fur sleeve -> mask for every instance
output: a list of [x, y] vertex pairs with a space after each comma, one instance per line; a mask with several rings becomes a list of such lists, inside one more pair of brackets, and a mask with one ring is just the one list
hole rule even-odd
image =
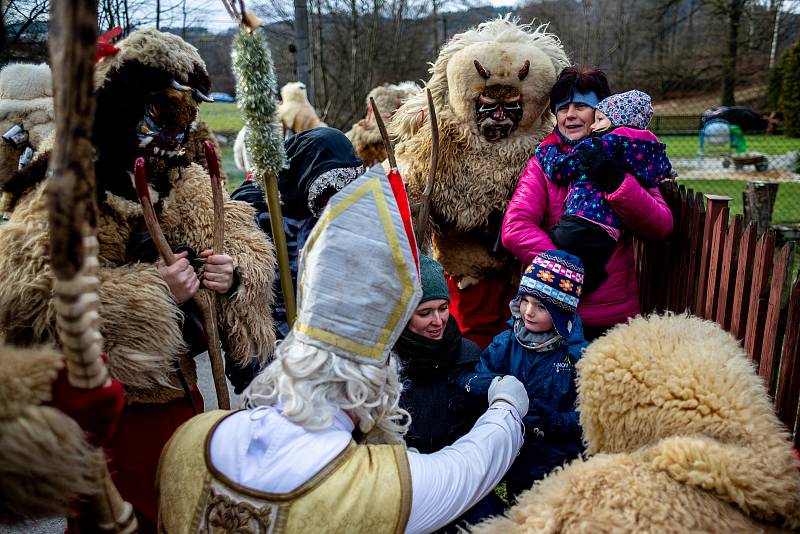
[[[225, 231], [224, 252], [231, 256], [239, 277], [238, 287], [230, 294], [217, 298], [217, 320], [221, 331], [220, 335], [225, 351], [236, 360], [242, 362], [257, 355], [262, 359], [272, 354], [275, 338], [270, 309], [273, 301], [272, 286], [275, 270], [275, 260], [271, 243], [256, 225], [253, 208], [242, 202], [225, 200]], [[173, 246], [184, 244], [191, 246], [197, 253], [212, 247], [213, 207], [209, 175], [200, 167], [193, 165], [181, 171], [181, 175], [175, 182], [168, 198], [164, 200], [160, 221], [168, 241]]]
[[100, 281], [99, 291], [101, 327], [110, 373], [129, 388], [144, 389], [163, 387], [172, 389], [176, 387], [170, 379], [173, 374], [174, 359], [188, 350], [183, 340], [182, 331], [183, 314], [175, 303], [167, 285], [154, 265], [138, 263], [119, 267], [100, 268], [98, 274]]
[[253, 209], [245, 203], [229, 200], [225, 205], [225, 252], [232, 257], [239, 276], [239, 282], [235, 291], [218, 299], [218, 320], [224, 333], [223, 340], [225, 351], [238, 361], [243, 362], [255, 355], [262, 359], [271, 356], [274, 348], [275, 336], [271, 316], [271, 307], [273, 303], [272, 285], [276, 268], [276, 263], [272, 245], [264, 234], [254, 224]]

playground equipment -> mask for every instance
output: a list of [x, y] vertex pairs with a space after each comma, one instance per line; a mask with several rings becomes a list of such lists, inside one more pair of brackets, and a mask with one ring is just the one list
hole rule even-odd
[[760, 172], [767, 170], [768, 166], [768, 160], [763, 154], [755, 152], [747, 152], [747, 144], [741, 128], [722, 119], [712, 119], [705, 123], [701, 128], [699, 136], [699, 157], [704, 158], [708, 156], [714, 157], [719, 156], [722, 160], [723, 167], [728, 168], [733, 164], [736, 170], [741, 170], [747, 165], [754, 165], [756, 170]]

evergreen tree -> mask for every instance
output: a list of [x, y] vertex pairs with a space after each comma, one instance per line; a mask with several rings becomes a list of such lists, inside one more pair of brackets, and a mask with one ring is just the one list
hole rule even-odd
[[786, 55], [786, 59], [783, 65], [783, 81], [781, 91], [780, 103], [779, 104], [784, 116], [783, 127], [784, 134], [790, 137], [800, 137], [800, 41], [799, 39]]

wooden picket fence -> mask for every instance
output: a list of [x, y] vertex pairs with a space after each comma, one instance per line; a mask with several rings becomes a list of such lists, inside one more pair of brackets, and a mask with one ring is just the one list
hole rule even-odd
[[662, 193], [673, 213], [674, 227], [671, 237], [665, 242], [655, 243], [637, 239], [635, 243], [642, 313], [673, 311], [680, 313], [685, 311], [716, 322], [739, 339], [764, 380], [774, 401], [777, 414], [793, 435], [794, 445], [800, 449], [800, 430], [798, 426], [798, 399], [800, 395], [800, 276], [790, 281], [796, 243], [790, 241], [776, 251], [776, 236], [770, 231], [758, 236], [754, 224], [744, 225], [740, 214], [730, 219], [728, 204], [730, 197], [707, 195], [669, 182], [662, 185]]

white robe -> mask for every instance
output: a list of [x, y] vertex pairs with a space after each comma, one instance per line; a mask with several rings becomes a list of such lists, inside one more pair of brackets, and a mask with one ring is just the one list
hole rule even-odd
[[[480, 417], [471, 431], [451, 445], [433, 454], [423, 454], [413, 451], [407, 451], [412, 485], [412, 504], [405, 533], [424, 533], [436, 530], [456, 519], [495, 487], [511, 465], [523, 443], [522, 422], [515, 408], [499, 400]], [[304, 483], [337, 456], [351, 440], [354, 426], [349, 416], [342, 411], [337, 412], [331, 427], [321, 431], [308, 431], [286, 419], [277, 407], [264, 407], [232, 414], [219, 425], [212, 436], [210, 456], [213, 466], [236, 483], [264, 492], [287, 493]]]

